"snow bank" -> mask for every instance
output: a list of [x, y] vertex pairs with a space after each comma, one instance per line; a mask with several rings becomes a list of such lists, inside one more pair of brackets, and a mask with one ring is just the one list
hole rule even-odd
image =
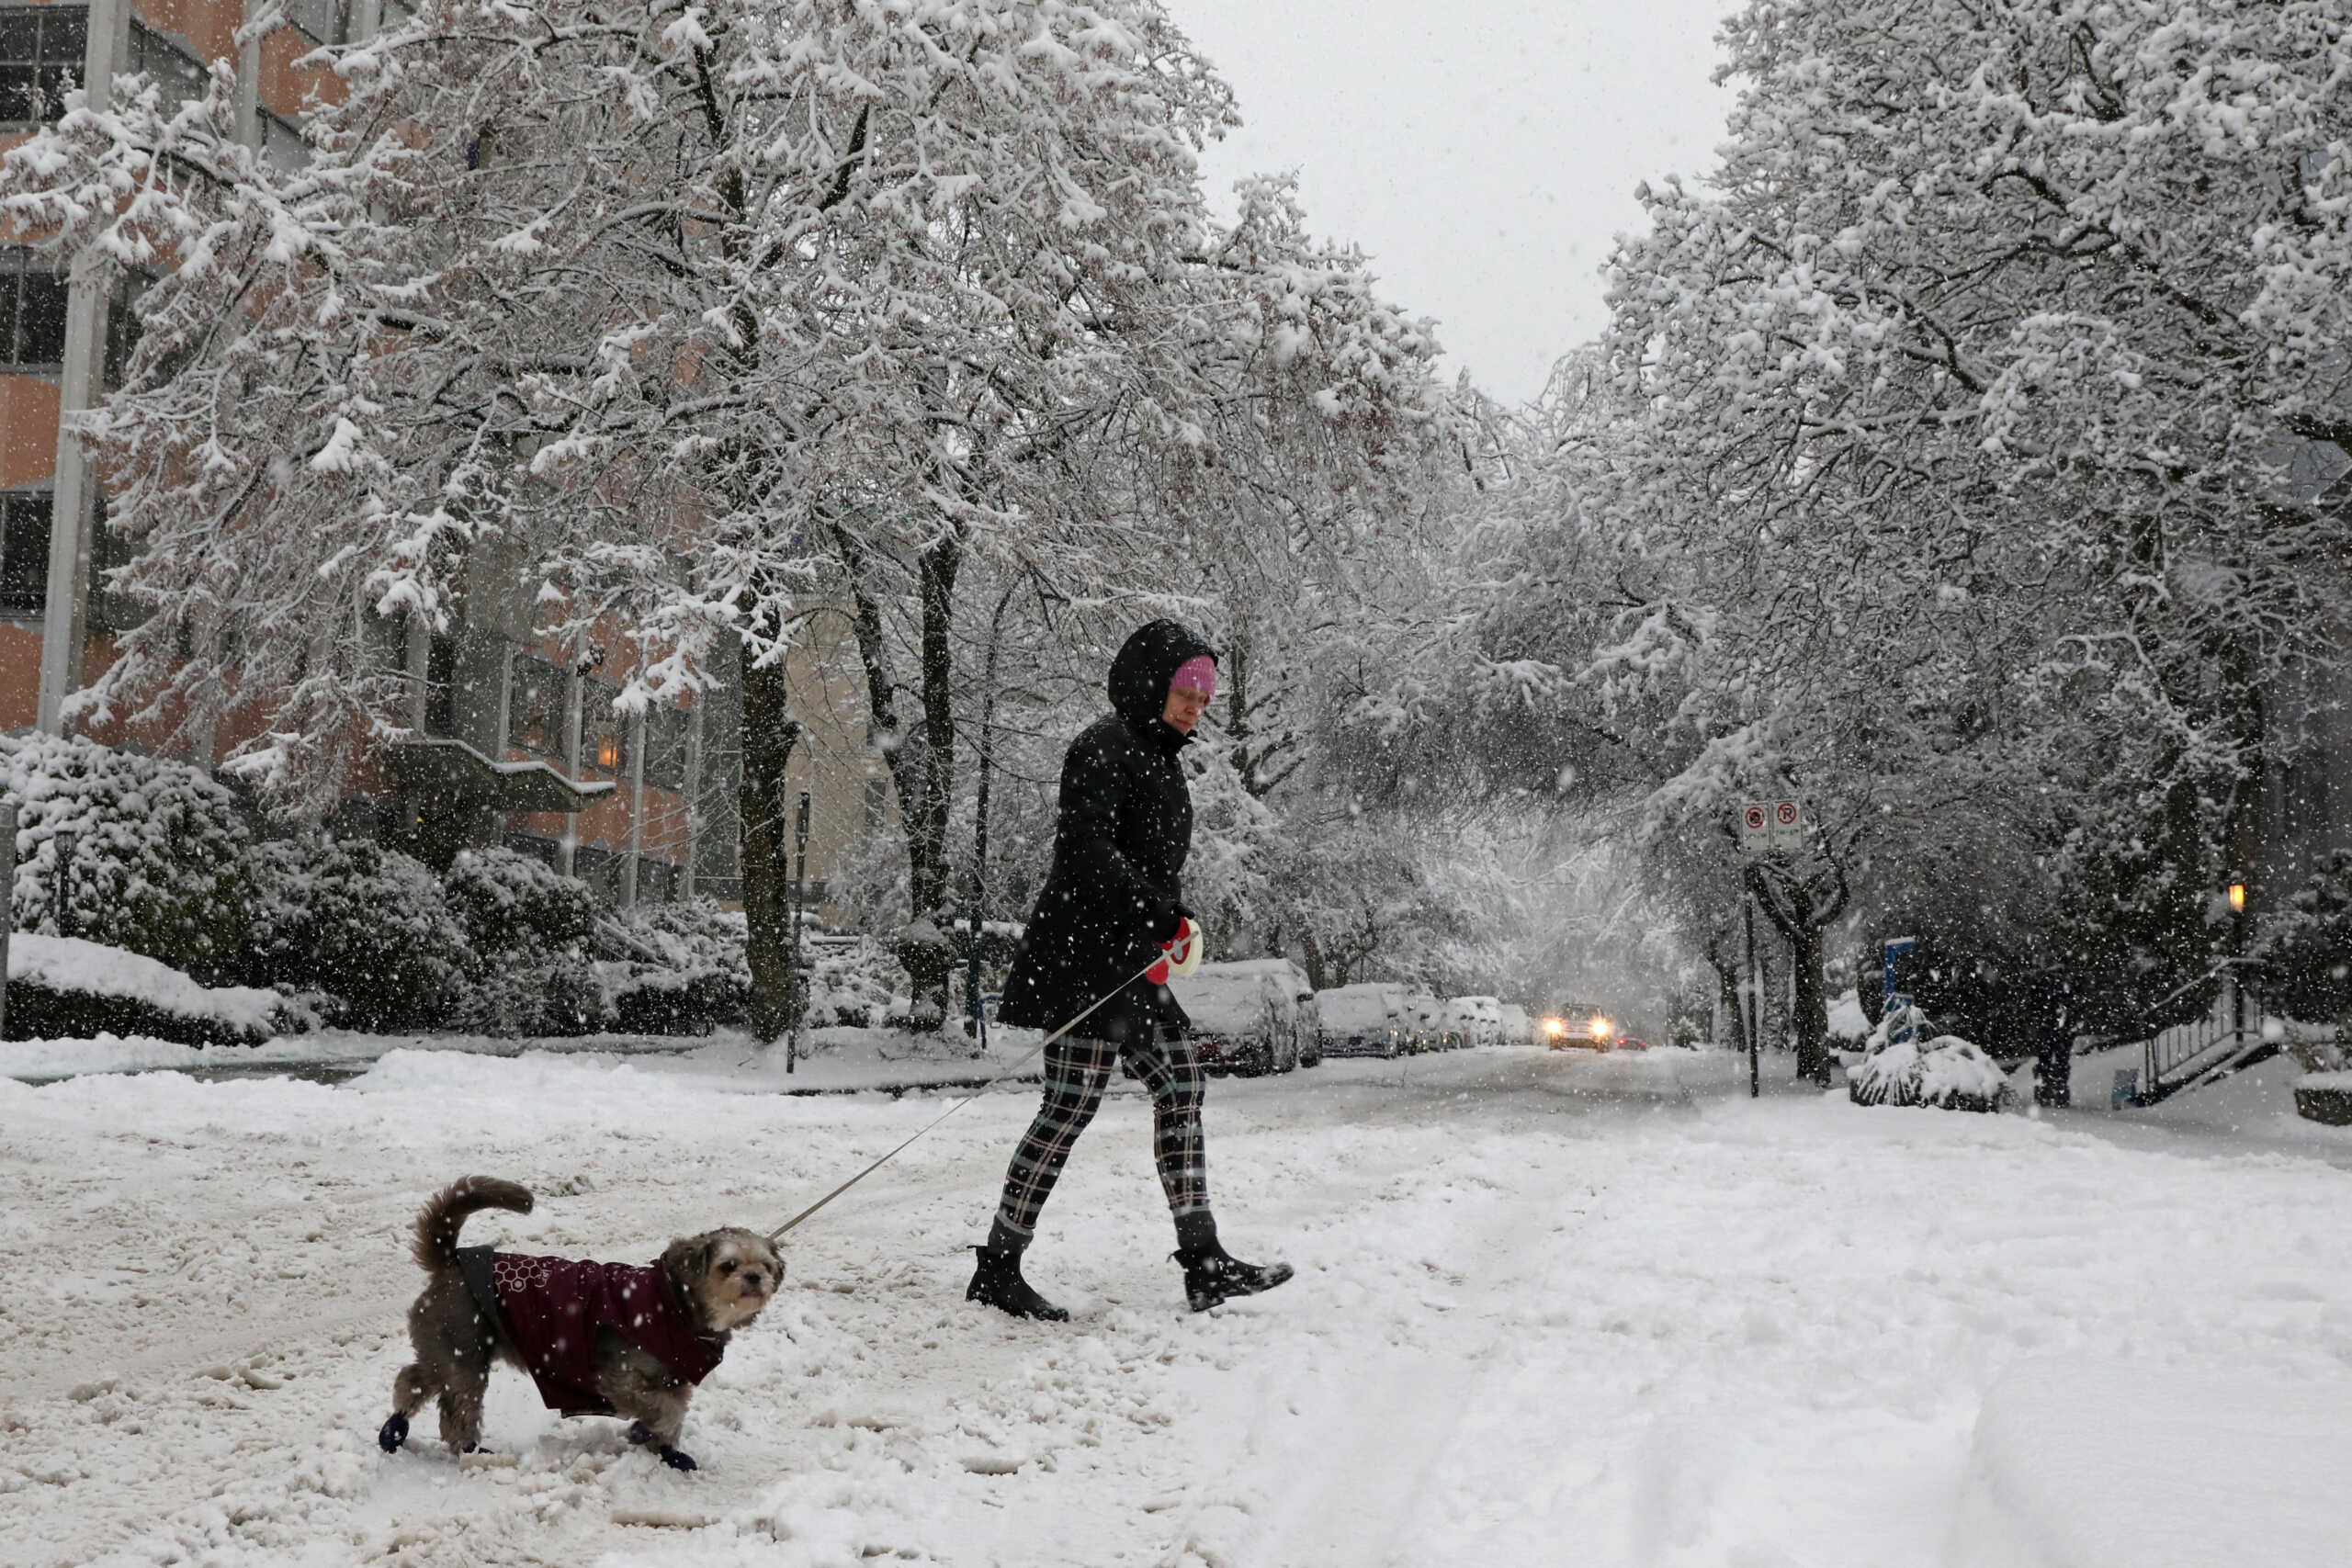
[[160, 961], [83, 939], [17, 932], [9, 939], [7, 977], [13, 983], [29, 984], [63, 997], [83, 996], [131, 1003], [232, 1035], [258, 1041], [279, 1028], [283, 1001], [275, 990], [241, 987], [208, 987]]
[[2238, 1562], [2268, 1568], [2336, 1568], [2352, 1550], [2352, 1496], [2326, 1479], [2336, 1458], [2352, 1446], [2352, 1378], [2277, 1379], [2136, 1364], [2032, 1360], [2015, 1365], [1988, 1391], [1979, 1417], [1943, 1568], [2204, 1568]]

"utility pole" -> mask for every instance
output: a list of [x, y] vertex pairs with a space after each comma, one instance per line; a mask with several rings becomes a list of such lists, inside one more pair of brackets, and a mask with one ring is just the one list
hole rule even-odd
[[967, 969], [967, 1034], [976, 1042], [976, 1055], [987, 1050], [987, 1029], [981, 987], [981, 950], [984, 929], [985, 886], [992, 767], [992, 731], [996, 690], [996, 675], [1001, 618], [1019, 585], [1017, 581], [1000, 600], [993, 618], [985, 671], [978, 779], [976, 806], [976, 844], [969, 919], [969, 948]]
[[0, 801], [0, 1040], [6, 1040], [6, 1009], [10, 936], [13, 927], [13, 903], [12, 895], [18, 817], [17, 806], [13, 801]]
[[1749, 1058], [1751, 1099], [1760, 1098], [1760, 1063], [1758, 1043], [1761, 1021], [1762, 979], [1758, 970], [1754, 921], [1754, 899], [1752, 891], [1743, 891], [1743, 909], [1747, 970], [1746, 1002], [1748, 1018], [1747, 1043]]
[[790, 901], [790, 941], [786, 1074], [795, 1072], [798, 1043], [808, 1004], [808, 973], [804, 964], [801, 910], [805, 894], [806, 857], [810, 829], [811, 791], [804, 789], [798, 793], [796, 830], [797, 861]]

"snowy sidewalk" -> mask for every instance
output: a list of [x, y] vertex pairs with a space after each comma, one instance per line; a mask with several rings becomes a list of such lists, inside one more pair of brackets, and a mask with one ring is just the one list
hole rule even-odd
[[984, 1082], [1015, 1064], [1036, 1040], [1035, 1031], [993, 1030], [989, 1051], [977, 1055], [938, 1039], [913, 1041], [892, 1030], [830, 1028], [814, 1032], [815, 1049], [787, 1068], [784, 1044], [763, 1046], [738, 1030], [707, 1037], [605, 1035], [521, 1040], [462, 1034], [404, 1036], [328, 1030], [280, 1036], [255, 1046], [219, 1045], [201, 1048], [147, 1038], [0, 1042], [0, 1077], [40, 1085], [85, 1076], [167, 1070], [209, 1078], [291, 1075], [331, 1083], [360, 1075], [387, 1056], [402, 1052], [445, 1052], [491, 1057], [563, 1056], [648, 1065], [666, 1062], [669, 1070], [742, 1091], [813, 1094], [963, 1087]]
[[2012, 1368], [2052, 1360], [2324, 1384], [2352, 1353], [2352, 1175], [2314, 1158], [2140, 1149], [2025, 1118], [1877, 1110], [1786, 1093], [1752, 1104], [1728, 1058], [1600, 1058], [1506, 1051], [1325, 1067], [1210, 1089], [1211, 1179], [1229, 1245], [1300, 1268], [1284, 1290], [1197, 1318], [1182, 1312], [1139, 1099], [1114, 1099], [1077, 1150], [1032, 1257], [1032, 1276], [1077, 1312], [1070, 1325], [1020, 1324], [962, 1303], [961, 1285], [1033, 1089], [973, 1104], [794, 1238], [789, 1288], [696, 1396], [685, 1442], [707, 1468], [678, 1477], [626, 1448], [616, 1422], [555, 1420], [511, 1372], [493, 1380], [487, 1436], [512, 1468], [456, 1468], [423, 1422], [407, 1453], [374, 1450], [417, 1275], [404, 1258], [404, 1228], [431, 1188], [469, 1170], [515, 1176], [542, 1196], [533, 1216], [482, 1215], [469, 1236], [578, 1256], [648, 1258], [672, 1235], [724, 1221], [771, 1225], [935, 1113], [939, 1102], [752, 1095], [694, 1063], [398, 1053], [345, 1086], [153, 1074], [0, 1090], [0, 1562], [475, 1563], [1174, 1565], [1250, 1568], [1558, 1564], [1941, 1568], [1950, 1562], [1981, 1406]]

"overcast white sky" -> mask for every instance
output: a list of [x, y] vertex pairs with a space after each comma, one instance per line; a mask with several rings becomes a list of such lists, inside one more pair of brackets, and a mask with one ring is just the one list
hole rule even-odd
[[1733, 0], [1162, 0], [1172, 16], [1235, 90], [1246, 125], [1205, 160], [1211, 196], [1228, 213], [1230, 184], [1244, 174], [1295, 169], [1315, 231], [1360, 244], [1371, 254], [1385, 297], [1416, 314], [1437, 317], [1448, 372], [1464, 367], [1486, 390], [1510, 402], [1534, 398], [1558, 355], [1598, 333], [1606, 318], [1600, 271], [1613, 235], [1641, 223], [1634, 186], [1674, 171], [1695, 176], [1711, 165], [1732, 95], [1713, 85], [1714, 25]]

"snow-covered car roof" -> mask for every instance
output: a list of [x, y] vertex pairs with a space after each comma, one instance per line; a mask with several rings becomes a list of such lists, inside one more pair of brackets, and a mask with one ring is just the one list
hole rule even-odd
[[1423, 1010], [1417, 1006], [1415, 992], [1404, 984], [1385, 982], [1364, 982], [1316, 992], [1316, 1001], [1325, 1028], [1341, 1031], [1411, 1025], [1422, 1021]]
[[1170, 987], [1197, 1031], [1208, 1032], [1239, 1032], [1259, 1027], [1270, 1007], [1278, 1010], [1294, 1005], [1298, 995], [1306, 989], [1304, 975], [1286, 960], [1278, 958], [1205, 964], [1192, 976], [1171, 977]]

